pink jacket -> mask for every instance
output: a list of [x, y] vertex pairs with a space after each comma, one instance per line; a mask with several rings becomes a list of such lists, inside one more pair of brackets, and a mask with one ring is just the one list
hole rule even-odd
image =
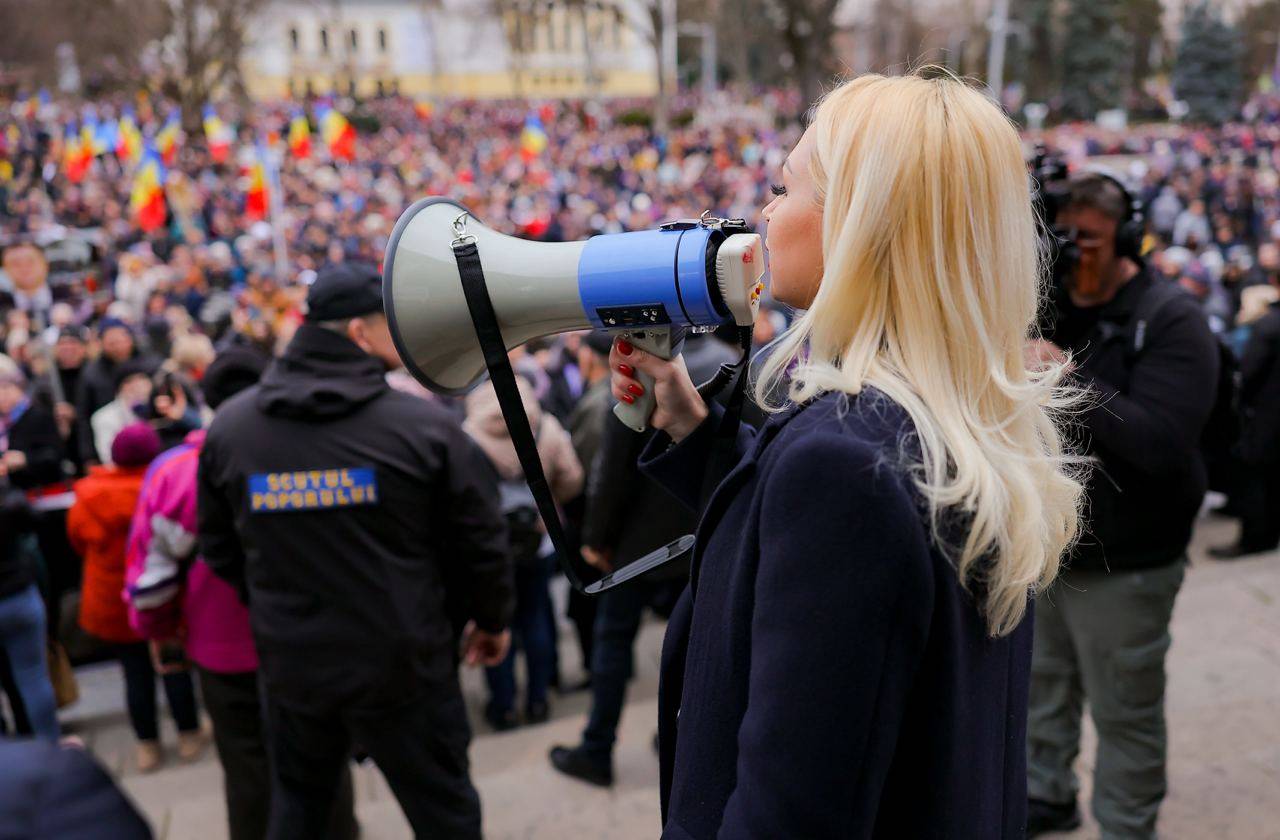
[[238, 673], [257, 670], [258, 660], [251, 633], [248, 612], [232, 586], [215, 576], [199, 558], [194, 558], [196, 535], [197, 463], [205, 432], [196, 430], [180, 446], [166, 452], [154, 462], [147, 475], [131, 525], [126, 554], [126, 594], [131, 625], [143, 638], [158, 639], [179, 635], [185, 623], [185, 643], [189, 658], [204, 669], [221, 673]]

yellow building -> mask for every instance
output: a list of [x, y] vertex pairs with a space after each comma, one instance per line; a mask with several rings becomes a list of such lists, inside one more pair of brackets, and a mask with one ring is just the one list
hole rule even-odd
[[330, 93], [361, 96], [395, 92], [416, 97], [508, 98], [523, 97], [652, 96], [657, 90], [656, 60], [643, 5], [625, 0], [595, 0], [570, 4], [543, 0], [427, 0], [289, 0], [269, 5], [251, 29], [254, 36], [243, 65], [250, 94], [260, 99]]

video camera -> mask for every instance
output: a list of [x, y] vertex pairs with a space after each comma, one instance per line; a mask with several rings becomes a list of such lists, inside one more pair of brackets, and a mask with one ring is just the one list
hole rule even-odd
[[1031, 164], [1031, 174], [1034, 182], [1033, 205], [1041, 226], [1041, 235], [1044, 245], [1044, 250], [1051, 266], [1051, 275], [1054, 288], [1058, 288], [1073, 272], [1079, 261], [1080, 253], [1073, 229], [1056, 223], [1056, 218], [1068, 201], [1070, 194], [1069, 185], [1070, 171], [1066, 162], [1061, 156], [1052, 154], [1044, 144], [1037, 144]]

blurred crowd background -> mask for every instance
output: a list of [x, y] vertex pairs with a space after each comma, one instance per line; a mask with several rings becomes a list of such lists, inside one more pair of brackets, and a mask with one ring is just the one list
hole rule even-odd
[[[59, 701], [75, 693], [69, 665], [105, 656], [104, 639], [134, 685], [156, 678], [130, 630], [104, 630], [77, 592], [91, 584], [110, 598], [123, 587], [123, 544], [94, 550], [67, 513], [87, 491], [75, 482], [124, 454], [134, 470], [210, 423], [205, 374], [220, 354], [279, 355], [303, 320], [306, 292], [319, 272], [350, 261], [379, 265], [396, 219], [414, 199], [452, 195], [495, 230], [550, 243], [643, 228], [707, 212], [763, 228], [759, 213], [824, 81], [835, 74], [939, 62], [986, 85], [1020, 126], [1029, 163], [1041, 148], [1074, 171], [1101, 166], [1126, 183], [1144, 218], [1143, 251], [1149, 266], [1199, 301], [1211, 330], [1237, 359], [1248, 352], [1255, 327], [1280, 301], [1280, 2], [1162, 4], [1156, 0], [959, 0], [955, 2], [784, 0], [476, 4], [479, 40], [453, 37], [466, 14], [458, 3], [333, 3], [331, 9], [259, 0], [99, 3], [53, 0], [38, 21], [25, 0], [0, 0], [0, 314], [0, 471], [7, 554], [34, 557]], [[604, 347], [568, 336], [536, 343], [520, 356], [537, 404], [575, 434], [564, 466], [580, 496], [591, 465], [575, 429], [581, 402], [601, 376]], [[183, 756], [200, 754], [191, 684], [165, 679], [174, 713], [185, 717]], [[784, 329], [792, 314], [767, 301], [755, 331], [758, 347]], [[399, 15], [423, 29], [430, 69], [405, 64], [416, 41], [395, 25]], [[509, 696], [488, 717], [498, 730], [520, 723]], [[458, 403], [451, 407], [477, 427], [494, 406]], [[433, 399], [402, 370], [388, 374], [395, 386]], [[590, 661], [591, 616], [577, 614], [585, 661]], [[0, 660], [1, 689], [16, 697], [12, 664]], [[155, 430], [158, 443], [130, 441], [139, 420]], [[23, 733], [42, 726], [23, 712], [5, 723]], [[535, 703], [527, 723], [546, 718], [545, 685]], [[30, 583], [0, 575], [0, 597]], [[1232, 490], [1229, 464], [1214, 478], [1219, 490]], [[553, 667], [546, 681], [578, 681]]]

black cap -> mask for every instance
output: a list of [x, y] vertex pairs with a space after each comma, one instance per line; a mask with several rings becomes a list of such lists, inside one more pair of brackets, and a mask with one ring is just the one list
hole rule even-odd
[[307, 321], [312, 323], [352, 318], [382, 311], [383, 305], [382, 299], [381, 276], [374, 266], [363, 262], [347, 262], [322, 269], [307, 294]]

